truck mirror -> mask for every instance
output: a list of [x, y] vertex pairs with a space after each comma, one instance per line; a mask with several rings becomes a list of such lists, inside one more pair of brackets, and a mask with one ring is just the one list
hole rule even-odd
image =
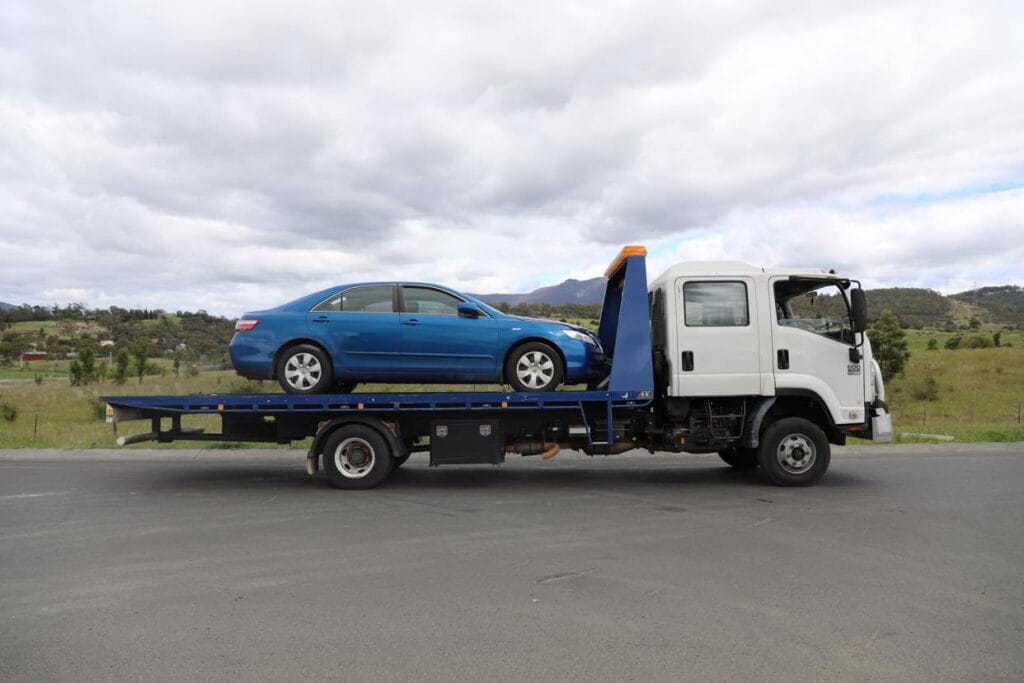
[[864, 332], [867, 328], [867, 311], [866, 300], [864, 290], [858, 287], [850, 290], [851, 309], [852, 317], [852, 326], [854, 332]]

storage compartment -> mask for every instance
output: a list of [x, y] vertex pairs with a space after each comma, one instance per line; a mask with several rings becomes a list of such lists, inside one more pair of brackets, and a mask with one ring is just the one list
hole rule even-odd
[[430, 467], [445, 464], [499, 464], [504, 461], [503, 442], [499, 420], [436, 420], [431, 422], [430, 439]]

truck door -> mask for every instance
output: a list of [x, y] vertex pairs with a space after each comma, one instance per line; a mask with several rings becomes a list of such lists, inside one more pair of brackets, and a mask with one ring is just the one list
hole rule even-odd
[[805, 277], [775, 277], [771, 282], [772, 305], [775, 313], [772, 329], [773, 354], [776, 389], [778, 394], [814, 392], [826, 403], [836, 424], [863, 422], [865, 412], [864, 395], [864, 364], [851, 358], [851, 350], [855, 345], [847, 296], [837, 279]]
[[752, 278], [742, 277], [726, 278], [696, 276], [678, 278], [675, 283], [675, 298], [676, 344], [670, 364], [672, 368], [672, 396], [731, 396], [760, 394], [761, 384], [757, 311], [757, 295]]

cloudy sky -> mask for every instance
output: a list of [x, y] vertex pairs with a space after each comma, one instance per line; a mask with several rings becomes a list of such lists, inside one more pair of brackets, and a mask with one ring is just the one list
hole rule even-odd
[[652, 274], [678, 260], [739, 259], [760, 265], [834, 267], [873, 286], [906, 285], [956, 291], [984, 284], [1024, 284], [1024, 6], [1019, 2], [598, 2], [344, 2], [7, 0], [0, 4], [0, 301], [198, 309], [230, 315], [276, 303], [328, 284], [382, 278], [424, 279], [475, 292], [525, 291], [570, 277], [596, 277], [624, 242], [649, 245]]

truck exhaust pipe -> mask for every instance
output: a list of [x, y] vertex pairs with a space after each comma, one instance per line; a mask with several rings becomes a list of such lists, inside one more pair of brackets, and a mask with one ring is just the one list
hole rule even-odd
[[518, 453], [523, 456], [534, 455], [540, 455], [543, 460], [548, 460], [556, 456], [561, 449], [561, 444], [550, 442], [520, 442], [509, 445], [505, 448], [506, 453]]

